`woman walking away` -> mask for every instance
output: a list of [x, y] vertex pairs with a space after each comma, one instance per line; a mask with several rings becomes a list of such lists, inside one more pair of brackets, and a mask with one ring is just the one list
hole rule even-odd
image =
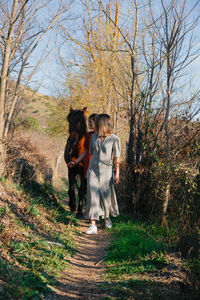
[[[89, 167], [88, 171], [87, 182], [87, 201], [86, 216], [90, 221], [90, 226], [88, 230], [87, 229], [87, 234], [96, 234], [97, 232], [96, 222], [101, 215], [105, 220], [105, 228], [112, 228], [112, 223], [109, 215], [116, 216], [119, 214], [117, 201], [114, 186], [114, 181], [117, 185], [119, 181], [119, 160], [121, 147], [119, 138], [114, 134], [113, 134], [110, 116], [106, 114], [98, 114], [95, 120], [96, 133], [92, 135], [91, 139], [90, 148], [90, 153], [92, 156]], [[115, 161], [116, 170], [115, 179], [113, 173], [113, 158]]]

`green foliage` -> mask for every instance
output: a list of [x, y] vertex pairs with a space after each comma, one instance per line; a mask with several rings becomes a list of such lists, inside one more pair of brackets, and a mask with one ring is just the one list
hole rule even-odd
[[[106, 268], [106, 272], [104, 276], [105, 280], [102, 286], [103, 293], [111, 295], [103, 298], [103, 299], [112, 300], [133, 299], [140, 300], [179, 299], [182, 294], [181, 286], [184, 285], [184, 281], [174, 282], [166, 280], [166, 276], [170, 276], [173, 268], [176, 268], [176, 262], [172, 259], [169, 246], [166, 242], [170, 236], [175, 234], [175, 230], [170, 234], [166, 229], [155, 223], [148, 224], [146, 223], [134, 222], [127, 217], [122, 216], [114, 220], [111, 231], [113, 234], [113, 239], [109, 248], [108, 253], [105, 259]], [[191, 299], [195, 293], [188, 286], [187, 291], [184, 291], [184, 299]], [[178, 271], [174, 271], [175, 277]]]
[[6, 180], [6, 178], [4, 177], [0, 177], [0, 182], [5, 182]]
[[4, 275], [2, 279], [5, 283], [1, 290], [0, 299], [4, 300], [5, 299], [20, 299], [24, 300], [33, 299], [42, 299], [42, 294], [46, 294], [49, 289], [47, 286], [48, 282], [52, 281], [53, 284], [53, 279], [49, 277], [48, 281], [43, 279], [45, 278], [40, 274], [33, 270], [24, 270], [12, 265], [4, 260], [0, 258], [0, 272]]
[[4, 226], [1, 222], [0, 225], [0, 234], [2, 232], [5, 227], [5, 224]]
[[15, 240], [13, 240], [10, 244], [10, 252], [13, 253], [23, 253], [25, 250], [25, 246], [23, 242], [19, 242]]
[[200, 258], [196, 259], [194, 259], [189, 261], [188, 260], [186, 264], [189, 270], [192, 272], [194, 279], [196, 279], [197, 284], [199, 281], [200, 283]]
[[[28, 200], [28, 204], [25, 217], [17, 214], [11, 208], [9, 214], [4, 208], [0, 207], [0, 216], [3, 217], [6, 213], [14, 225], [16, 225], [19, 232], [17, 233], [16, 228], [13, 228], [14, 235], [10, 241], [5, 245], [1, 242], [0, 247], [7, 251], [8, 260], [0, 258], [0, 279], [3, 283], [0, 294], [0, 299], [20, 299], [24, 300], [33, 299], [44, 299], [44, 295], [50, 290], [50, 286], [57, 285], [56, 277], [65, 269], [69, 266], [69, 259], [75, 250], [75, 245], [73, 239], [73, 229], [65, 225], [70, 224], [78, 224], [75, 216], [66, 211], [65, 207], [60, 203], [65, 195], [65, 191], [59, 192], [55, 191], [50, 185], [42, 185], [34, 181], [28, 181], [25, 183], [16, 185], [12, 188], [18, 187], [18, 193], [23, 197], [23, 201]], [[31, 224], [27, 216], [40, 217], [39, 220], [45, 220], [42, 211], [45, 208], [48, 213], [48, 223], [38, 230], [38, 223], [33, 219]], [[62, 224], [62, 230], [59, 229]]]
[[177, 242], [178, 231], [177, 226], [173, 225], [170, 228], [170, 229], [165, 226], [161, 226], [159, 222], [158, 224], [158, 220], [155, 219], [150, 222], [149, 227], [147, 222], [148, 230], [148, 231], [152, 236], [156, 236], [156, 240], [160, 240], [164, 242], [171, 247], [173, 247]]
[[51, 118], [50, 117], [47, 123], [47, 127], [46, 132], [49, 136], [54, 136], [66, 134], [67, 131], [68, 133], [68, 125], [66, 121], [67, 120], [61, 117], [59, 119], [58, 116], [57, 117]]
[[35, 118], [31, 116], [29, 116], [25, 118], [23, 123], [24, 127], [25, 127], [32, 130], [37, 131], [41, 130], [40, 129], [40, 126], [38, 120]]
[[14, 124], [15, 122], [15, 127], [20, 127], [18, 128], [22, 129], [26, 128], [27, 130], [40, 131], [41, 128], [40, 127], [39, 123], [37, 119], [31, 116], [29, 116], [23, 119], [19, 117], [16, 118]]
[[[31, 205], [28, 208], [28, 213], [34, 217], [35, 217], [39, 216], [39, 212], [37, 208], [36, 209], [36, 205], [42, 205], [48, 209], [53, 210], [54, 210], [54, 213], [55, 221], [65, 224], [72, 224], [77, 225], [78, 223], [78, 219], [72, 214], [66, 210], [66, 209], [62, 203], [62, 199], [66, 197], [66, 189], [61, 192], [56, 192], [51, 185], [42, 185], [35, 181], [27, 181], [23, 184], [23, 188], [29, 196], [29, 201]], [[61, 200], [58, 203], [57, 199]]]
[[40, 212], [39, 211], [36, 207], [36, 206], [32, 204], [33, 205], [28, 206], [27, 211], [28, 212], [30, 216], [35, 217], [36, 217], [40, 216]]
[[197, 227], [199, 223], [200, 199], [200, 175], [195, 176], [189, 168], [185, 170], [180, 170], [178, 167], [174, 172], [172, 179], [171, 200], [170, 205], [168, 210], [169, 214], [169, 221], [171, 226], [176, 225], [179, 232], [179, 235], [183, 235], [189, 232], [195, 232]]
[[150, 233], [147, 226], [146, 228], [138, 223], [120, 221], [120, 222], [115, 225], [112, 230], [114, 234], [114, 239], [109, 247], [109, 251], [106, 257], [106, 263], [108, 266], [115, 265], [108, 268], [108, 278], [119, 278], [124, 274], [132, 274], [136, 272], [140, 272], [142, 273], [162, 268], [166, 263], [166, 257], [163, 251], [166, 250], [166, 246], [162, 240], [162, 238], [156, 240]]
[[120, 261], [124, 260], [128, 260], [134, 257], [151, 253], [155, 251], [161, 250], [163, 245], [161, 245], [151, 238], [147, 232], [141, 227], [139, 225], [133, 224], [130, 222], [126, 224], [122, 223], [119, 223], [115, 229], [117, 234], [119, 237], [113, 242], [112, 249], [112, 254], [114, 258]]
[[6, 214], [6, 208], [5, 207], [1, 207], [0, 205], [0, 216], [2, 216]]

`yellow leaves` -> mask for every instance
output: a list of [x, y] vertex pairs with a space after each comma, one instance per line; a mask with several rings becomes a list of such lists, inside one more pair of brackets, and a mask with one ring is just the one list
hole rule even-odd
[[89, 48], [84, 45], [79, 41], [75, 40], [70, 34], [69, 31], [67, 34], [70, 39], [76, 44], [88, 52], [91, 53], [91, 49], [89, 46]]

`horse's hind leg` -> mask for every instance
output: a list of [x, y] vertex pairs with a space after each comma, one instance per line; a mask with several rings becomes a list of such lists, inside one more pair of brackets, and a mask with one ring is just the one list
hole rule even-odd
[[76, 180], [76, 174], [74, 168], [70, 169], [69, 167], [68, 171], [69, 185], [68, 196], [69, 194], [69, 204], [70, 210], [72, 213], [76, 211], [76, 198], [75, 194]]

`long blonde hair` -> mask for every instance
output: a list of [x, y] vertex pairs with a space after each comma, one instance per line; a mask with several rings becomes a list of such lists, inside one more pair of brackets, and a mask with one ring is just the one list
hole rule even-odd
[[113, 130], [110, 116], [107, 114], [98, 114], [95, 119], [95, 123], [96, 131], [98, 132], [99, 136], [103, 136], [105, 137], [111, 135], [113, 132]]

